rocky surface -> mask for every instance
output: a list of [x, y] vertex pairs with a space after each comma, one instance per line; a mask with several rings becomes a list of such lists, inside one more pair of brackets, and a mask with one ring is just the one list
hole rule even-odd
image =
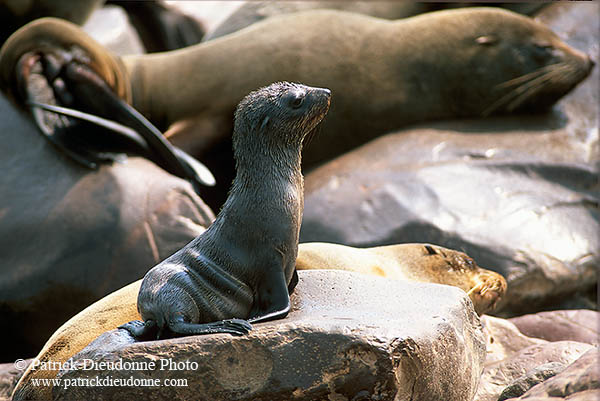
[[600, 356], [598, 348], [592, 348], [584, 354], [562, 372], [544, 382], [533, 387], [519, 398], [511, 398], [512, 401], [521, 400], [525, 401], [552, 400], [557, 400], [564, 399], [572, 401], [574, 400], [589, 401], [600, 399]]
[[519, 331], [517, 327], [508, 320], [486, 315], [482, 315], [481, 320], [486, 338], [486, 358], [485, 363], [490, 364], [504, 360], [513, 356], [525, 348], [536, 345], [542, 345], [548, 342], [542, 339], [532, 338], [524, 335]]
[[30, 360], [26, 360], [28, 361], [23, 361], [23, 366], [19, 365], [19, 369], [18, 370], [14, 363], [10, 363], [0, 364], [0, 401], [9, 400], [11, 397], [12, 392], [18, 381], [23, 374]]
[[534, 314], [525, 315], [509, 319], [524, 335], [551, 341], [569, 340], [583, 342], [591, 344], [598, 345], [600, 341], [600, 312], [592, 310], [562, 310], [556, 311], [541, 312]]
[[[318, 241], [333, 242], [362, 247], [410, 242], [429, 242], [466, 252], [483, 267], [503, 274], [508, 280], [507, 303], [503, 304], [505, 316], [556, 308], [594, 308], [597, 267], [600, 263], [600, 223], [598, 181], [598, 116], [599, 90], [598, 67], [591, 75], [549, 114], [536, 116], [521, 116], [473, 121], [443, 122], [415, 128], [384, 136], [319, 168], [307, 175], [305, 187], [305, 205], [301, 242]], [[599, 29], [597, 16], [600, 5], [578, 3], [568, 9], [570, 26], [562, 18], [553, 26], [551, 15], [545, 19], [559, 34], [565, 34], [568, 43], [586, 52], [598, 63], [598, 48], [594, 33]], [[572, 302], [579, 293], [582, 301]]]
[[503, 390], [498, 399], [498, 401], [503, 401], [511, 398], [520, 396], [532, 387], [556, 375], [561, 372], [566, 368], [565, 364], [558, 362], [550, 362], [538, 366], [519, 377], [512, 382]]
[[50, 335], [66, 320], [97, 299], [143, 276], [147, 269], [183, 246], [207, 227], [215, 216], [193, 191], [189, 183], [168, 174], [148, 160], [132, 157], [125, 162], [102, 166], [99, 170], [87, 170], [68, 159], [43, 138], [31, 121], [13, 107], [2, 94], [0, 98], [0, 135], [3, 145], [0, 149], [0, 191], [2, 198], [0, 209], [0, 256], [3, 266], [0, 276], [0, 320], [7, 322], [0, 334], [0, 341], [11, 346], [0, 349], [0, 361], [5, 362], [35, 355]]
[[[125, 330], [110, 331], [104, 334], [73, 358], [74, 363], [89, 359], [98, 362], [155, 362], [158, 369], [145, 371], [101, 370], [97, 371], [65, 370], [58, 375], [63, 381], [80, 378], [118, 378], [187, 379], [187, 387], [103, 387], [103, 399], [161, 399], [170, 398], [193, 399], [264, 400], [357, 400], [361, 399], [472, 400], [478, 382], [485, 354], [484, 338], [479, 321], [466, 294], [462, 291], [448, 286], [394, 281], [341, 271], [300, 271], [299, 283], [292, 297], [293, 307], [287, 318], [257, 325], [249, 336], [237, 337], [226, 335], [197, 336], [151, 342], [134, 342]], [[52, 394], [55, 399], [99, 399], [98, 392], [95, 387], [74, 387], [66, 389], [55, 387]], [[179, 370], [159, 369], [161, 361], [196, 363], [195, 368]]]
[[539, 372], [541, 366], [552, 363], [565, 366], [571, 364], [587, 351], [595, 347], [588, 344], [569, 341], [560, 341], [534, 345], [525, 348], [507, 358], [496, 362], [486, 363], [479, 387], [474, 401], [496, 401], [507, 387], [513, 385], [518, 381], [525, 381], [522, 377], [526, 374], [535, 384], [534, 372]]
[[[487, 352], [484, 371], [479, 386], [475, 401], [501, 401], [527, 395], [535, 388], [556, 388], [557, 384], [553, 384], [552, 380], [558, 380], [563, 389], [561, 395], [554, 389], [544, 396], [567, 396], [566, 388], [572, 389], [572, 393], [594, 389], [594, 374], [597, 374], [598, 364], [592, 367], [593, 362], [597, 362], [598, 348], [582, 342], [568, 341], [549, 341], [524, 335], [512, 321], [484, 315], [481, 320], [486, 338]], [[573, 326], [571, 330], [571, 337], [578, 338], [574, 333], [578, 330], [585, 334], [588, 329], [584, 326]]]

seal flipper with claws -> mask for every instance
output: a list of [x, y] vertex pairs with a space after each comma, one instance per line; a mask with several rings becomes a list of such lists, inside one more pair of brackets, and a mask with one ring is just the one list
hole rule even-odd
[[[101, 163], [117, 161], [125, 157], [125, 153], [137, 154], [150, 159], [170, 173], [190, 181], [198, 194], [201, 185], [215, 185], [215, 179], [206, 167], [181, 150], [173, 146], [165, 139], [160, 131], [128, 104], [117, 96], [106, 82], [89, 65], [83, 50], [73, 49], [66, 50], [58, 47], [26, 52], [20, 56], [14, 70], [18, 88], [16, 95], [28, 106], [37, 125], [46, 138], [69, 157], [84, 166], [94, 169]], [[70, 109], [75, 105], [83, 110]], [[119, 122], [106, 119], [115, 119]]]
[[136, 321], [120, 326], [139, 339], [163, 338], [168, 336], [217, 333], [246, 334], [251, 328], [250, 324], [285, 317], [290, 309], [290, 294], [298, 280], [295, 269], [303, 207], [303, 180], [300, 168], [302, 143], [324, 117], [329, 109], [330, 90], [282, 82], [252, 92], [241, 101], [236, 111], [233, 139], [236, 173], [228, 199], [214, 222], [206, 231], [183, 248], [150, 270], [143, 279], [137, 301], [138, 310], [144, 322]]

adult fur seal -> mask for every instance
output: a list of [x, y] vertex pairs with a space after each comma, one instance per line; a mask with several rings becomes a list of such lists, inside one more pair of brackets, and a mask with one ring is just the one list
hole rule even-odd
[[480, 315], [493, 309], [506, 291], [506, 281], [500, 274], [479, 267], [474, 260], [464, 253], [431, 244], [401, 244], [369, 248], [359, 248], [327, 243], [304, 243], [300, 248], [296, 268], [300, 270], [329, 269], [344, 270], [387, 277], [391, 279], [438, 283], [455, 286], [467, 292], [473, 303], [476, 312]]
[[280, 80], [296, 81], [329, 88], [336, 93], [336, 103], [322, 126], [324, 134], [303, 152], [303, 166], [308, 167], [342, 153], [393, 129], [418, 121], [533, 110], [548, 107], [588, 75], [592, 64], [586, 55], [569, 47], [545, 26], [527, 17], [505, 10], [489, 8], [473, 8], [434, 12], [396, 21], [391, 21], [339, 11], [317, 10], [273, 17], [230, 35], [178, 51], [151, 55], [124, 57], [121, 63], [71, 24], [47, 19], [25, 27], [11, 38], [3, 50], [0, 77], [4, 86], [11, 86], [3, 70], [12, 68], [27, 46], [26, 30], [35, 30], [46, 41], [77, 46], [92, 55], [90, 65], [97, 71], [101, 66], [117, 92], [131, 92], [134, 106], [162, 130], [170, 128], [166, 135], [177, 145], [197, 156], [231, 134], [231, 114], [244, 95], [255, 88]]
[[[504, 279], [495, 273], [476, 266], [469, 257], [459, 252], [429, 244], [402, 244], [383, 247], [359, 249], [335, 244], [320, 243], [299, 244], [296, 265], [297, 270], [320, 269], [346, 270], [398, 279], [433, 282], [457, 286], [468, 292], [476, 310], [486, 310], [502, 296], [506, 286]], [[101, 334], [133, 319], [141, 319], [135, 303], [142, 280], [139, 280], [109, 295], [85, 309], [68, 321], [55, 332], [35, 359], [41, 363], [49, 361], [64, 362], [80, 351]], [[14, 394], [14, 400], [51, 398], [52, 387], [32, 386], [32, 379], [54, 378], [58, 370], [48, 370], [36, 369], [31, 365], [17, 385]]]
[[138, 298], [138, 309], [144, 322], [134, 321], [122, 326], [137, 338], [160, 338], [164, 335], [186, 335], [222, 332], [245, 334], [251, 327], [243, 318], [251, 322], [258, 322], [284, 317], [290, 309], [289, 294], [297, 282], [295, 267], [303, 205], [303, 180], [300, 168], [302, 142], [307, 135], [312, 132], [328, 112], [330, 101], [330, 90], [282, 82], [252, 92], [241, 101], [236, 111], [233, 139], [237, 173], [227, 201], [213, 224], [195, 240], [150, 270], [143, 279]]

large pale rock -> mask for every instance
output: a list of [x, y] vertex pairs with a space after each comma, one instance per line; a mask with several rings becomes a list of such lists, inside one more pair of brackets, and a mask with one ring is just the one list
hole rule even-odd
[[0, 195], [0, 258], [2, 265], [0, 276], [0, 320], [4, 323], [0, 335], [0, 343], [8, 345], [0, 350], [0, 361], [8, 362], [35, 355], [50, 335], [66, 320], [97, 299], [143, 276], [151, 266], [175, 252], [204, 230], [214, 218], [213, 213], [194, 192], [189, 183], [170, 175], [149, 161], [132, 157], [122, 164], [104, 165], [97, 170], [88, 170], [74, 163], [44, 139], [31, 122], [1, 95], [0, 100]]
[[561, 341], [557, 342], [550, 342], [543, 344], [533, 345], [523, 349], [505, 359], [496, 362], [486, 363], [475, 399], [475, 401], [497, 401], [505, 388], [528, 373], [532, 376], [531, 372], [543, 365], [553, 362], [558, 364], [565, 365], [571, 364], [583, 354], [594, 347], [588, 344], [569, 341]]
[[[587, 295], [595, 286], [600, 258], [600, 224], [598, 178], [600, 161], [597, 105], [600, 101], [598, 71], [596, 67], [592, 74], [550, 113], [539, 116], [522, 116], [472, 121], [443, 122], [387, 135], [324, 165], [306, 176], [304, 217], [300, 236], [301, 242], [320, 241], [363, 247], [409, 242], [429, 242], [466, 252], [481, 266], [501, 273], [508, 280], [507, 302], [496, 309], [508, 315], [536, 312], [542, 307], [564, 308], [562, 301], [581, 293]], [[572, 26], [557, 24], [557, 32], [568, 33], [567, 42], [586, 52], [598, 63], [597, 39], [599, 3], [569, 5], [567, 14]], [[594, 302], [575, 307], [593, 308]]]
[[591, 310], [563, 310], [557, 311], [540, 312], [535, 314], [525, 315], [509, 319], [524, 335], [551, 341], [569, 340], [598, 345], [600, 341], [600, 312]]
[[[564, 370], [563, 372], [539, 384], [532, 388], [517, 400], [529, 401], [562, 399], [588, 401], [597, 400], [600, 393], [600, 356], [597, 348], [592, 348]], [[516, 398], [512, 398], [511, 401], [516, 401]]]
[[[282, 400], [356, 400], [360, 399], [401, 400], [471, 400], [475, 392], [485, 356], [485, 344], [480, 324], [469, 299], [463, 291], [447, 286], [389, 280], [342, 271], [300, 271], [298, 285], [292, 297], [292, 309], [287, 318], [257, 325], [248, 336], [236, 337], [225, 335], [196, 336], [150, 342], [134, 342], [127, 332], [118, 330], [105, 333], [72, 359], [75, 364], [88, 359], [98, 362], [156, 362], [156, 369], [143, 371], [105, 370], [94, 371], [64, 370], [56, 376], [64, 381], [80, 378], [120, 378], [187, 379], [187, 387], [103, 387], [101, 398], [114, 400], [129, 399]], [[98, 389], [93, 387], [74, 387], [66, 389], [62, 386], [53, 388], [54, 399], [100, 399]], [[159, 369], [161, 363], [182, 363], [186, 361], [198, 365], [181, 371]]]

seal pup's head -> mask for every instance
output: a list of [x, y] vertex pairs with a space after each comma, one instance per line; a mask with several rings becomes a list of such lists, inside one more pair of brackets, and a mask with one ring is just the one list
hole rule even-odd
[[250, 93], [241, 101], [236, 109], [233, 140], [234, 151], [237, 160], [241, 153], [248, 154], [249, 148], [258, 150], [263, 149], [272, 152], [278, 149], [283, 150], [287, 149], [299, 154], [304, 138], [315, 129], [325, 116], [329, 109], [331, 93], [329, 89], [312, 87], [296, 83], [284, 82], [277, 82]]

